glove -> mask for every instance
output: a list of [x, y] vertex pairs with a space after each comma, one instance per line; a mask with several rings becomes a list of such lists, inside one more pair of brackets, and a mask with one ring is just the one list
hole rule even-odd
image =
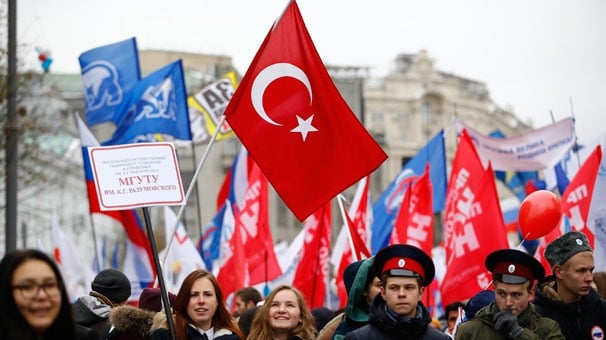
[[519, 324], [516, 316], [513, 315], [509, 310], [505, 309], [495, 314], [493, 318], [494, 324], [495, 329], [500, 332], [509, 335], [510, 338], [513, 339], [517, 338], [521, 333], [523, 329]]

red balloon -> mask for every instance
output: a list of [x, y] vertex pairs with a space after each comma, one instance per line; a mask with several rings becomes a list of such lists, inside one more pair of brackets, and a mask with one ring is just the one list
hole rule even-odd
[[562, 210], [559, 198], [553, 192], [546, 190], [539, 190], [532, 193], [525, 198], [521, 204], [519, 211], [519, 222], [522, 235], [525, 240], [533, 240], [546, 235], [558, 225], [562, 215]]
[[42, 62], [46, 60], [47, 58], [47, 57], [44, 53], [40, 53], [38, 56], [38, 59]]

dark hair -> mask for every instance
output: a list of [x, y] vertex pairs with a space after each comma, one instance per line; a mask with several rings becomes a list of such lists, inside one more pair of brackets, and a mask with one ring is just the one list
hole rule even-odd
[[243, 339], [243, 335], [233, 320], [226, 307], [223, 295], [216, 279], [212, 274], [205, 270], [199, 269], [192, 272], [184, 279], [173, 305], [173, 312], [176, 316], [175, 325], [176, 340], [188, 339], [186, 332], [189, 323], [193, 323], [187, 313], [187, 309], [190, 299], [191, 290], [195, 282], [199, 279], [205, 278], [209, 280], [213, 286], [218, 304], [216, 311], [212, 318], [212, 326], [215, 330], [222, 329], [227, 329], [238, 335], [239, 339]]
[[[33, 249], [9, 251], [0, 262], [0, 307], [0, 329], [2, 333], [2, 338], [15, 339], [62, 339], [73, 340], [77, 339], [74, 321], [71, 312], [71, 305], [65, 289], [65, 285], [63, 279], [57, 266], [49, 256], [39, 250]], [[41, 334], [37, 334], [27, 322], [18, 308], [14, 299], [12, 284], [13, 275], [16, 269], [26, 262], [31, 260], [37, 260], [46, 263], [52, 270], [59, 286], [61, 297], [61, 306], [58, 315], [51, 325]]]
[[240, 329], [244, 336], [245, 337], [247, 337], [250, 332], [251, 325], [254, 318], [256, 314], [260, 308], [259, 306], [255, 306], [254, 308], [248, 309], [243, 312], [238, 319], [238, 325]]
[[235, 295], [239, 297], [245, 304], [249, 302], [249, 301], [253, 301], [255, 305], [262, 300], [262, 297], [259, 291], [253, 287], [245, 287], [236, 291]]
[[447, 305], [445, 308], [445, 314], [446, 318], [448, 318], [448, 314], [451, 312], [455, 311], [458, 312], [458, 308], [461, 307], [461, 308], [465, 307], [465, 304], [463, 302], [457, 301]]

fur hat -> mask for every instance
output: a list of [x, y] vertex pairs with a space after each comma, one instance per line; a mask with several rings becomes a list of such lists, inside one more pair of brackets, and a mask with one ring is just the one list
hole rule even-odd
[[576, 231], [571, 231], [561, 236], [549, 244], [544, 251], [544, 255], [550, 264], [552, 268], [557, 265], [562, 265], [573, 256], [580, 252], [587, 251], [593, 252], [586, 237], [583, 233]]
[[[161, 291], [160, 288], [144, 288], [140, 295], [138, 306], [143, 309], [154, 312], [158, 312], [162, 311]], [[169, 301], [169, 305], [172, 307], [176, 298], [175, 294], [168, 292]]]
[[97, 274], [91, 284], [91, 289], [109, 299], [114, 303], [121, 303], [127, 300], [131, 294], [131, 282], [125, 274], [118, 270], [110, 268], [111, 269], [104, 269]]

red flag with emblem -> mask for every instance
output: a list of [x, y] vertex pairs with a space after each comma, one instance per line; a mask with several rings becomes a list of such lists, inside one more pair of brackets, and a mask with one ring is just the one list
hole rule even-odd
[[271, 280], [281, 275], [281, 270], [274, 251], [273, 242], [268, 220], [268, 185], [267, 180], [256, 164], [253, 164], [250, 171], [249, 178], [249, 184], [244, 194], [243, 201], [237, 213], [236, 221], [242, 231], [242, 244], [244, 248], [250, 277], [250, 284], [253, 285]]
[[[233, 303], [234, 298], [229, 296], [241, 288], [249, 285], [249, 279], [247, 273], [245, 254], [242, 243], [242, 231], [239, 224], [235, 222], [232, 206], [227, 204], [222, 227], [223, 229], [221, 237], [221, 249], [220, 268], [217, 276], [217, 280], [225, 297], [228, 301], [227, 309], [232, 310], [235, 305]], [[225, 239], [226, 235], [231, 235], [231, 239]], [[230, 233], [228, 229], [234, 229]]]
[[325, 297], [327, 293], [329, 256], [331, 241], [330, 243], [331, 227], [331, 211], [330, 202], [328, 202], [306, 219], [304, 225], [305, 233], [305, 237], [302, 257], [296, 271], [293, 282], [293, 286], [301, 291], [310, 309], [321, 307], [325, 305]]
[[413, 184], [409, 185], [406, 195], [395, 222], [392, 234], [392, 243], [400, 243], [413, 245], [421, 249], [427, 254], [431, 254], [433, 246], [433, 220], [432, 189], [428, 166], [425, 171]]
[[285, 203], [301, 222], [328, 201], [363, 177], [375, 170], [387, 157], [385, 153], [355, 116], [337, 90], [316, 50], [307, 30], [295, 1], [291, 1], [282, 15], [271, 28], [225, 111], [227, 120], [234, 131]]
[[446, 253], [446, 272], [440, 288], [443, 305], [447, 305], [455, 301], [462, 301], [469, 298], [489, 285], [490, 279], [489, 272], [485, 269], [484, 261], [487, 255], [498, 249], [509, 248], [505, 227], [498, 198], [494, 176], [491, 166], [484, 170], [475, 148], [467, 132], [463, 130], [460, 137], [449, 180], [445, 212], [444, 227], [444, 241]]

